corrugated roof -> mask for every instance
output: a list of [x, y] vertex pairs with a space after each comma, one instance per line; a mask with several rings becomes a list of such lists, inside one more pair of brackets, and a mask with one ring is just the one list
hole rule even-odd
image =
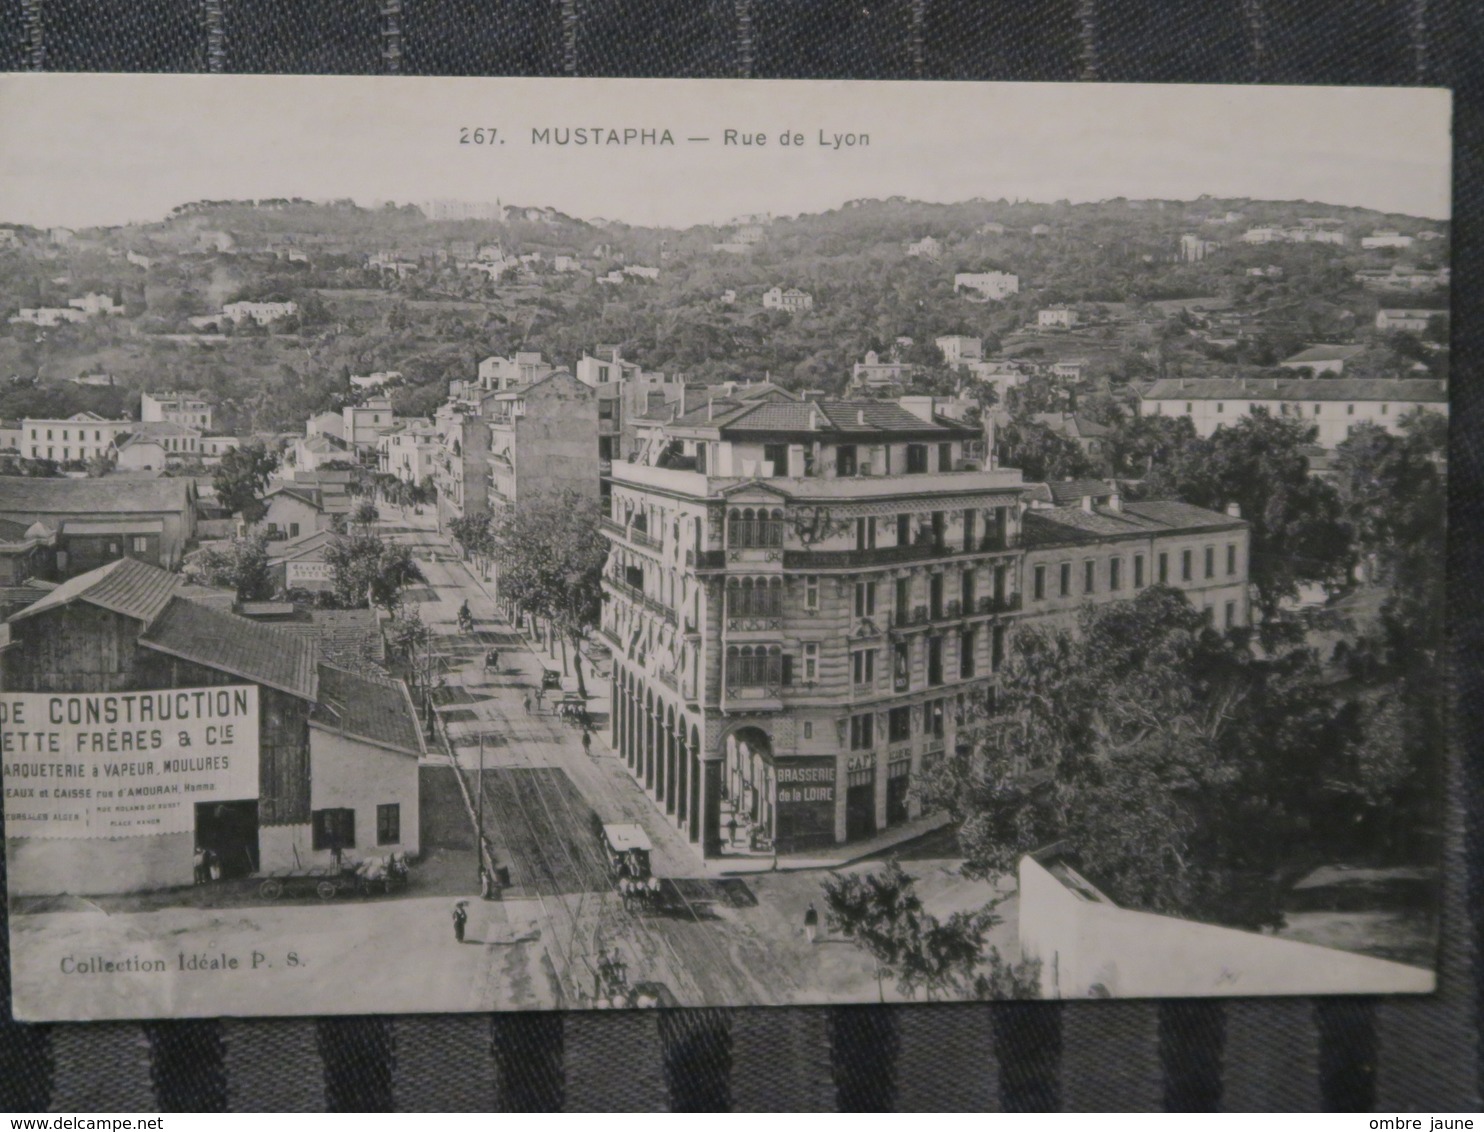
[[27, 617], [80, 600], [140, 621], [147, 626], [154, 622], [175, 594], [178, 582], [175, 576], [164, 570], [133, 558], [123, 558], [64, 582], [45, 597], [17, 615], [15, 619]]
[[1355, 401], [1445, 403], [1448, 399], [1446, 383], [1435, 379], [1340, 378], [1229, 378], [1165, 379], [1153, 382], [1142, 395], [1143, 400], [1212, 400], [1219, 399], [1269, 401]]
[[1331, 344], [1318, 344], [1305, 349], [1283, 360], [1283, 364], [1330, 360], [1346, 360], [1357, 355], [1367, 348], [1361, 345]]
[[171, 600], [140, 640], [141, 645], [292, 694], [306, 700], [313, 700], [316, 654], [313, 642], [229, 613], [177, 597]]
[[183, 478], [161, 478], [139, 479], [109, 477], [82, 479], [40, 478], [0, 476], [0, 515], [50, 513], [54, 514], [100, 512], [113, 514], [147, 512], [186, 512], [190, 504], [191, 481]]
[[402, 681], [348, 670], [322, 663], [318, 668], [319, 686], [318, 701], [311, 710], [310, 721], [331, 730], [403, 752], [416, 757], [423, 753], [420, 728]]

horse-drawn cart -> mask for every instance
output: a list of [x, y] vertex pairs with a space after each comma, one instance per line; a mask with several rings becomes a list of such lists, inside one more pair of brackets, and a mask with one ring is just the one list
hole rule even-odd
[[265, 900], [314, 895], [323, 900], [331, 899], [345, 892], [365, 896], [381, 893], [390, 894], [396, 889], [406, 885], [409, 872], [405, 854], [395, 853], [385, 857], [373, 857], [355, 862], [343, 862], [339, 868], [312, 868], [269, 873], [258, 885], [258, 895]]

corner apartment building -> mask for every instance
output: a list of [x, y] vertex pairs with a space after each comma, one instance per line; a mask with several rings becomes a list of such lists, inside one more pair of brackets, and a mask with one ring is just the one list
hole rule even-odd
[[641, 462], [614, 464], [605, 532], [611, 543], [602, 632], [614, 651], [612, 740], [628, 768], [707, 856], [718, 856], [736, 824], [784, 853], [860, 839], [917, 816], [910, 783], [954, 741], [956, 721], [971, 701], [986, 696], [1003, 657], [1007, 622], [1019, 604], [1018, 537], [1025, 486], [1018, 471], [982, 469], [980, 432], [935, 416], [926, 397], [911, 411], [890, 402], [717, 401], [661, 426]]
[[541, 352], [517, 351], [510, 357], [491, 356], [479, 361], [477, 368], [477, 377], [480, 387], [487, 392], [498, 392], [515, 386], [531, 384], [551, 374], [556, 367], [544, 360]]

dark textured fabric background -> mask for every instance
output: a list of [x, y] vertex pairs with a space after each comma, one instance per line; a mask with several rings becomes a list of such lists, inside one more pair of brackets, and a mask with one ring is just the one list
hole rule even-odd
[[1481, 891], [1481, 676], [1466, 660], [1484, 654], [1480, 615], [1481, 548], [1479, 219], [1484, 148], [1484, 5], [1472, 0], [438, 0], [0, 0], [0, 69], [33, 70], [1235, 82], [1450, 86], [1455, 90], [1455, 340], [1450, 564], [1459, 712], [1447, 807], [1448, 854], [1440, 994], [1426, 999], [981, 1004], [645, 1013], [252, 1020], [27, 1026], [9, 1020], [9, 954], [0, 954], [0, 1110], [807, 1110], [1461, 1110], [1478, 1108]]

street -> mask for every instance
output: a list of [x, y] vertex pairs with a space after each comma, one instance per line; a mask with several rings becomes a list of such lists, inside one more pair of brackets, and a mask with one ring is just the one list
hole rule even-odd
[[[823, 939], [812, 947], [803, 936], [803, 915], [810, 902], [820, 903], [821, 870], [779, 871], [725, 877], [705, 864], [698, 849], [652, 804], [607, 743], [607, 672], [584, 666], [593, 729], [590, 752], [584, 752], [579, 728], [535, 702], [543, 668], [562, 668], [562, 657], [539, 652], [503, 618], [492, 591], [434, 530], [431, 513], [385, 523], [385, 536], [411, 544], [428, 582], [406, 595], [433, 631], [447, 666], [438, 713], [497, 865], [510, 870], [505, 898], [526, 901], [539, 910], [543, 938], [562, 1002], [576, 1006], [593, 997], [599, 955], [622, 957], [630, 987], [654, 987], [659, 998], [687, 1005], [780, 1004], [877, 998], [873, 963], [849, 941]], [[596, 833], [602, 821], [641, 825], [653, 846], [652, 868], [663, 884], [662, 910], [627, 910], [616, 889]], [[963, 881], [950, 860], [911, 861], [923, 898], [977, 907], [992, 896], [989, 886]], [[459, 633], [456, 614], [466, 601], [475, 621], [473, 635]], [[491, 647], [500, 650], [499, 671], [485, 671], [484, 656]], [[996, 929], [994, 943], [1013, 947], [1013, 931]], [[430, 758], [446, 761], [441, 743], [430, 748]]]

